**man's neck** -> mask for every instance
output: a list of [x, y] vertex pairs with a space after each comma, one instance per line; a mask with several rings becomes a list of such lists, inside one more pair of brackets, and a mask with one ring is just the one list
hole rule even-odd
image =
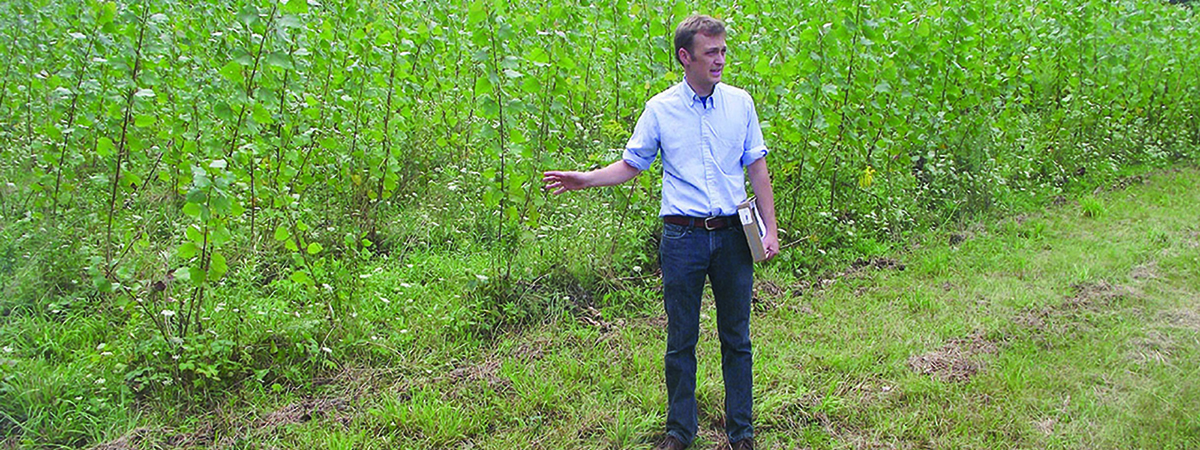
[[703, 82], [699, 82], [705, 84], [699, 84], [695, 81], [691, 79], [685, 79], [690, 88], [700, 97], [705, 98], [711, 96], [715, 89], [715, 84], [708, 84]]

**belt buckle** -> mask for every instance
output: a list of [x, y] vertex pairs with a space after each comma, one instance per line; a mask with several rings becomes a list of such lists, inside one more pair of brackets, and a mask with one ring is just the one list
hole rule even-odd
[[713, 231], [719, 228], [716, 227], [710, 225], [710, 221], [721, 219], [721, 217], [708, 217], [704, 219], [704, 227], [706, 231]]

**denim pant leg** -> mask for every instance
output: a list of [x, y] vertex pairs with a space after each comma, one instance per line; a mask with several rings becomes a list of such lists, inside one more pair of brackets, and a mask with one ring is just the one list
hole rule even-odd
[[743, 233], [740, 229], [732, 228], [714, 232], [714, 252], [709, 270], [709, 279], [712, 285], [717, 311], [718, 332], [721, 344], [723, 376], [725, 387], [726, 430], [729, 442], [736, 442], [753, 436], [752, 417], [752, 353], [749, 329], [753, 280], [753, 259]]
[[663, 273], [663, 290], [664, 306], [668, 319], [667, 347], [664, 362], [668, 401], [667, 420], [666, 424], [667, 432], [686, 444], [691, 442], [698, 429], [697, 407], [695, 394], [697, 365], [695, 355], [695, 349], [698, 337], [700, 302], [709, 262], [710, 246], [708, 233], [703, 230], [671, 224], [665, 224], [660, 249], [660, 260]]

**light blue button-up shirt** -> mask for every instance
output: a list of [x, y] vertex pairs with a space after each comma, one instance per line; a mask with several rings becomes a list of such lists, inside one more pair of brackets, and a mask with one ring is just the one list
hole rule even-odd
[[706, 99], [699, 97], [685, 80], [649, 99], [623, 154], [623, 160], [631, 166], [643, 171], [649, 168], [661, 149], [664, 169], [660, 215], [681, 215], [695, 217], [725, 216], [737, 214], [737, 205], [746, 200], [744, 168], [768, 153], [751, 96], [746, 91], [720, 83], [715, 85], [713, 94]]

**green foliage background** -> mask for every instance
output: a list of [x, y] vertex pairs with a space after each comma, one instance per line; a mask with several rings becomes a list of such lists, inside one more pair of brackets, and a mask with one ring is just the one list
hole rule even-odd
[[[209, 397], [217, 388], [252, 380], [284, 388], [337, 365], [331, 353], [384, 362], [393, 355], [361, 342], [381, 334], [396, 347], [452, 349], [488, 339], [508, 327], [545, 319], [619, 288], [619, 280], [654, 272], [658, 177], [642, 176], [629, 186], [549, 198], [539, 188], [543, 169], [593, 169], [616, 159], [646, 99], [681, 79], [669, 46], [675, 23], [697, 9], [728, 21], [731, 64], [725, 81], [751, 91], [764, 126], [786, 250], [772, 267], [804, 277], [835, 261], [881, 252], [914, 231], [943, 226], [989, 211], [1028, 208], [1142, 169], [1197, 157], [1200, 129], [1200, 28], [1191, 9], [1150, 1], [1031, 1], [980, 3], [904, 1], [577, 2], [118, 2], [39, 0], [0, 5], [3, 77], [0, 81], [0, 310], [11, 321], [0, 336], [20, 344], [21, 367], [5, 365], [0, 430], [68, 444], [88, 441], [87, 426], [30, 422], [40, 404], [64, 409], [62, 417], [89, 417], [147, 396]], [[128, 342], [102, 365], [118, 376], [83, 387], [67, 385], [93, 361], [56, 369], [63, 382], [20, 380], [16, 373], [63, 362], [113, 339]], [[69, 324], [81, 315], [99, 317], [76, 341], [32, 334], [42, 320]], [[94, 399], [70, 405], [24, 395], [39, 381], [58, 397]], [[426, 282], [402, 293], [379, 293], [386, 277]], [[407, 307], [377, 300], [385, 295], [407, 298]]]

